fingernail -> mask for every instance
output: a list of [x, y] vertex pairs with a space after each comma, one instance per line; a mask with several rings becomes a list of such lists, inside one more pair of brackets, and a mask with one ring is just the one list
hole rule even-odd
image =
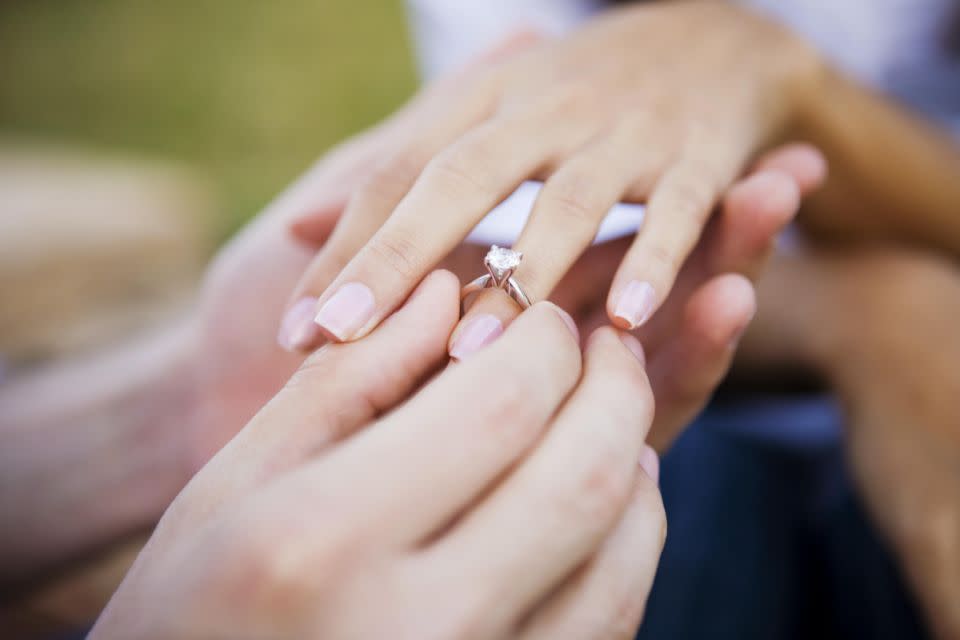
[[620, 328], [634, 329], [645, 323], [649, 318], [653, 310], [655, 302], [655, 291], [649, 283], [634, 280], [628, 283], [621, 291], [615, 308], [614, 317], [624, 321], [625, 326]]
[[320, 337], [320, 328], [312, 322], [317, 299], [314, 297], [303, 297], [285, 313], [277, 338], [278, 344], [284, 349], [291, 352], [297, 352], [311, 347]]
[[637, 359], [644, 367], [646, 363], [644, 349], [639, 340], [630, 334], [622, 333], [620, 336], [621, 340], [628, 349]]
[[644, 445], [639, 458], [639, 464], [643, 470], [655, 484], [659, 484], [659, 478], [660, 464], [659, 457], [655, 450], [648, 445]]
[[573, 335], [579, 345], [580, 335], [576, 324], [570, 314], [558, 306], [554, 306], [559, 315]]
[[323, 305], [316, 314], [314, 321], [319, 327], [340, 341], [349, 340], [369, 321], [373, 314], [375, 307], [373, 292], [364, 284], [355, 282], [342, 285]]
[[503, 332], [503, 325], [497, 317], [490, 314], [479, 314], [468, 320], [460, 332], [451, 347], [449, 354], [453, 359], [462, 360], [472, 354], [496, 340]]

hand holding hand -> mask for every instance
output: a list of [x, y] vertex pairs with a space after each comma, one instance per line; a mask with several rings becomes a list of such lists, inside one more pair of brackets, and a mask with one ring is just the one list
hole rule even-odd
[[643, 445], [654, 407], [635, 341], [606, 327], [590, 337], [583, 361], [569, 319], [549, 303], [538, 304], [513, 324], [498, 343], [469, 361], [446, 370], [408, 400], [404, 400], [445, 358], [445, 341], [458, 316], [458, 281], [443, 272], [428, 277], [407, 303], [364, 342], [326, 347], [311, 356], [285, 387], [192, 481], [171, 507], [96, 626], [91, 637], [226, 637], [575, 638], [632, 634], [650, 587], [664, 535], [663, 511], [656, 485], [656, 457]]
[[547, 181], [516, 248], [526, 255], [515, 275], [533, 300], [546, 299], [592, 240], [604, 213], [618, 200], [648, 201], [647, 221], [619, 266], [606, 301], [607, 314], [618, 327], [634, 329], [646, 322], [667, 297], [678, 272], [696, 244], [716, 202], [754, 154], [787, 131], [799, 108], [799, 97], [816, 78], [820, 63], [805, 45], [771, 23], [727, 3], [687, 1], [610, 11], [568, 38], [537, 44], [514, 56], [485, 65], [431, 87], [408, 107], [407, 143], [393, 151], [351, 199], [340, 224], [295, 290], [291, 304], [311, 311], [315, 296], [318, 328], [291, 347], [308, 349], [319, 342], [321, 328], [329, 339], [348, 341], [363, 337], [404, 300], [420, 279], [454, 248], [482, 216], [526, 178], [539, 176]]

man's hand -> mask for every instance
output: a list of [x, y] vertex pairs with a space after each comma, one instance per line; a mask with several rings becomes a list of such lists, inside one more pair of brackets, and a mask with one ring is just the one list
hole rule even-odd
[[643, 444], [654, 407], [635, 339], [605, 327], [592, 335], [582, 358], [572, 321], [549, 302], [536, 305], [513, 324], [498, 343], [467, 362], [448, 368], [408, 400], [406, 396], [446, 360], [445, 342], [458, 318], [459, 282], [447, 272], [430, 275], [404, 306], [361, 343], [328, 346], [311, 356], [277, 396], [194, 479], [172, 506], [91, 634], [95, 638], [291, 637], [412, 638], [555, 638], [632, 637], [650, 588], [665, 533], [662, 505], [656, 485], [656, 456]]

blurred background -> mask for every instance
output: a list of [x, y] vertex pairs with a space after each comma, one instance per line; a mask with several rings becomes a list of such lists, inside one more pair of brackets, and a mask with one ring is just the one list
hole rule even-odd
[[135, 327], [183, 303], [212, 251], [329, 146], [386, 116], [413, 91], [416, 79], [400, 0], [287, 0], [280, 2], [249, 0], [9, 0], [0, 3], [0, 240], [0, 358], [5, 372], [91, 346], [104, 336]]
[[[328, 148], [393, 111], [414, 89], [416, 79], [401, 0], [164, 0], [4, 0], [0, 5], [0, 382], [38, 365], [86, 352], [165, 321], [190, 304], [204, 266], [218, 246]], [[32, 592], [0, 613], [0, 628], [38, 631], [82, 627], [96, 614], [139, 547], [135, 539], [110, 562], [94, 561]]]

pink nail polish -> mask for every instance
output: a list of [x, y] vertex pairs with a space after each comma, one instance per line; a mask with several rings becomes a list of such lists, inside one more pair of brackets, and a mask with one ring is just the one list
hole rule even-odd
[[639, 461], [639, 465], [655, 484], [659, 484], [659, 475], [660, 463], [659, 458], [656, 452], [652, 447], [645, 445], [640, 454]]
[[646, 363], [644, 348], [638, 339], [630, 334], [624, 333], [620, 335], [621, 340], [628, 349], [637, 359], [644, 367]]
[[622, 328], [634, 329], [645, 323], [653, 312], [655, 301], [655, 291], [649, 283], [634, 280], [630, 282], [621, 290], [615, 309], [614, 316], [624, 321]]
[[292, 306], [284, 316], [277, 338], [278, 344], [284, 349], [291, 352], [301, 351], [310, 348], [321, 338], [320, 328], [312, 321], [317, 298], [313, 297], [304, 297]]
[[345, 341], [350, 339], [370, 321], [375, 309], [375, 302], [373, 294], [369, 287], [361, 283], [354, 282], [342, 285], [321, 307], [314, 318], [316, 325], [339, 341]]
[[450, 349], [449, 355], [456, 360], [462, 360], [472, 354], [496, 340], [503, 332], [503, 325], [498, 318], [490, 314], [479, 314], [469, 320], [461, 330]]

